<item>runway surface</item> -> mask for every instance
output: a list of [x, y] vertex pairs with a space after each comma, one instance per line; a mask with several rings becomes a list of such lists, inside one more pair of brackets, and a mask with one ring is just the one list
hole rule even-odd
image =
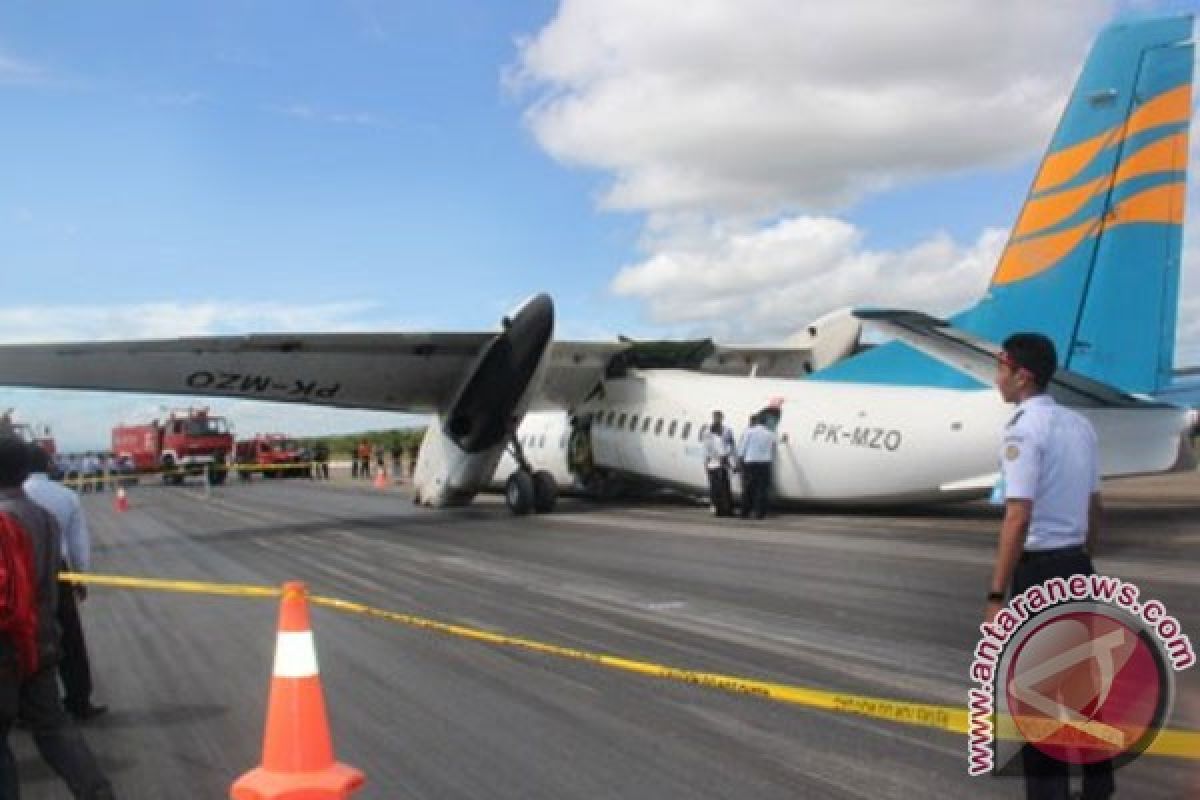
[[[301, 578], [317, 594], [584, 650], [767, 681], [962, 707], [993, 556], [998, 516], [983, 504], [870, 514], [790, 513], [755, 522], [715, 520], [704, 507], [680, 501], [619, 506], [564, 499], [557, 514], [514, 519], [494, 497], [465, 510], [433, 511], [413, 507], [402, 486], [380, 491], [363, 484], [257, 480], [218, 488], [206, 499], [200, 486], [133, 488], [129, 513], [115, 514], [109, 493], [83, 497], [95, 543], [94, 572], [159, 578], [271, 585]], [[362, 798], [803, 798], [1024, 797], [1019, 780], [968, 777], [963, 735], [790, 705], [322, 609], [313, 609], [318, 655], [338, 758], [367, 773]], [[83, 728], [124, 798], [222, 798], [237, 775], [258, 764], [278, 610], [277, 601], [93, 587], [83, 609], [97, 684], [96, 700], [112, 710]], [[1138, 583], [1145, 597], [1158, 597], [1200, 644], [1200, 474], [1114, 483], [1098, 570]], [[1200, 762], [1145, 756], [1117, 773], [1118, 797], [1172, 798], [1200, 796]], [[13, 735], [26, 800], [68, 798], [66, 790], [38, 759], [26, 732]], [[1199, 666], [1178, 675], [1171, 727], [1200, 730]]]

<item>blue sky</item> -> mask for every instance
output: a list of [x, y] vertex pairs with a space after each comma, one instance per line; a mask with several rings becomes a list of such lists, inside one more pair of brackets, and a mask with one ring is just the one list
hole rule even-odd
[[[1107, 21], [1133, 10], [1187, 11], [1193, 3], [928, 3], [898, 19], [893, 3], [863, 0], [846, 9], [781, 0], [677, 4], [654, 0], [261, 3], [55, 4], [19, 1], [0, 5], [0, 276], [0, 341], [118, 338], [275, 330], [486, 330], [523, 297], [545, 290], [556, 298], [561, 337], [711, 335], [742, 341], [779, 341], [825, 310], [876, 299], [880, 281], [914, 263], [938, 279], [888, 299], [941, 313], [963, 306], [981, 290], [1092, 36]], [[112, 423], [152, 414], [163, 398], [0, 390], [0, 409], [15, 406], [17, 419], [52, 425], [66, 448], [103, 447]], [[230, 402], [218, 405], [243, 430], [272, 428], [307, 433], [391, 426], [403, 417]], [[748, 289], [732, 264], [749, 249], [771, 265], [770, 279], [790, 287], [787, 304]], [[1199, 328], [1182, 335], [1181, 355], [1200, 362]], [[1196, 293], [1190, 256], [1184, 292]], [[932, 98], [947, 116], [927, 121]]]

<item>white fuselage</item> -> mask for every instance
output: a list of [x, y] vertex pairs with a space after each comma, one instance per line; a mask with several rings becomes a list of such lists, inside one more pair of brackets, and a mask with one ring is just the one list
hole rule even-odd
[[[1000, 435], [1014, 411], [994, 389], [960, 390], [706, 375], [679, 370], [651, 370], [604, 382], [604, 391], [573, 411], [576, 418], [590, 414], [592, 457], [596, 468], [701, 493], [707, 490], [700, 432], [718, 409], [738, 437], [746, 430], [749, 416], [770, 406], [779, 408], [778, 449], [773, 470], [774, 496], [783, 502], [880, 503], [959, 499], [986, 495], [998, 472]], [[1186, 411], [1171, 409], [1083, 410], [1100, 434], [1102, 473], [1109, 476], [1169, 470], [1178, 458], [1179, 437], [1187, 425]], [[572, 484], [566, 461], [570, 419], [564, 412], [528, 413], [517, 433], [534, 468], [549, 469], [562, 487]], [[493, 483], [502, 482], [516, 467], [507, 453], [498, 465]]]

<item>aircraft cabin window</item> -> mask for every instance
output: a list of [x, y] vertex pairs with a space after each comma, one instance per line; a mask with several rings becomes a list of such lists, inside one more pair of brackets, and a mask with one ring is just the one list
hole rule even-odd
[[662, 431], [664, 422], [661, 418], [656, 421], [654, 432], [655, 435], [660, 435]]
[[627, 417], [626, 413], [622, 412], [617, 419], [617, 428], [621, 429], [624, 428]]
[[539, 438], [538, 445], [539, 448], [544, 448], [546, 443], [546, 437], [543, 433]]
[[709, 425], [705, 424], [700, 427], [699, 431], [698, 440], [701, 442], [703, 442], [708, 431]]
[[630, 421], [630, 432], [636, 432], [639, 418], [637, 414], [632, 414]]
[[643, 435], [649, 431], [652, 420], [648, 415], [643, 419], [642, 430]]
[[691, 430], [691, 423], [687, 422], [684, 426], [680, 435], [681, 439], [688, 440]]
[[609, 411], [606, 418], [606, 425], [611, 426], [613, 425], [615, 417], [615, 411]]
[[668, 432], [668, 437], [674, 437], [676, 432], [677, 424], [677, 420], [672, 420], [669, 427]]

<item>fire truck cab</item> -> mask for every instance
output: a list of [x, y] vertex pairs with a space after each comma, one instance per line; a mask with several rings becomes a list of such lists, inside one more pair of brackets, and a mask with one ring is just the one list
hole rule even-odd
[[283, 434], [258, 434], [251, 438], [238, 441], [236, 447], [236, 462], [239, 475], [243, 480], [249, 480], [253, 473], [257, 472], [265, 478], [308, 476], [307, 455], [297, 441]]

